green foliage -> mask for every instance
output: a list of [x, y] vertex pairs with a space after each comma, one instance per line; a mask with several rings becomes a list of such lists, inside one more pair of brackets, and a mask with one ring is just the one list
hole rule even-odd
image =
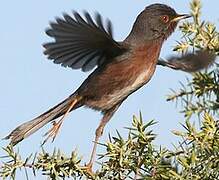
[[[193, 114], [196, 115], [200, 115], [206, 112], [218, 115], [219, 105], [219, 72], [217, 63], [214, 67], [209, 70], [204, 72], [199, 72], [192, 74], [192, 80], [189, 79], [187, 85], [181, 84], [182, 88], [178, 91], [173, 91], [173, 93], [168, 96], [167, 100], [171, 101], [176, 100], [181, 100], [183, 104], [183, 108], [182, 112], [186, 118], [190, 118]], [[207, 50], [218, 55], [219, 53], [219, 34], [216, 29], [215, 25], [209, 22], [201, 21], [200, 15], [201, 13], [201, 4], [199, 0], [193, 0], [191, 4], [191, 13], [193, 16], [193, 22], [184, 22], [180, 28], [183, 34], [183, 40], [177, 44], [174, 50], [182, 53], [191, 50]]]
[[185, 21], [180, 27], [180, 29], [183, 34], [183, 40], [179, 42], [173, 50], [176, 51], [181, 52], [185, 52], [189, 50], [189, 48], [196, 49], [194, 48], [201, 49], [206, 49], [215, 52], [218, 56], [219, 52], [219, 34], [216, 29], [216, 26], [212, 23], [203, 21], [202, 22], [200, 17], [201, 13], [201, 5], [200, 0], [193, 0], [190, 5], [191, 7], [191, 13], [193, 17], [193, 22], [191, 22]]
[[219, 122], [215, 120], [210, 116], [206, 113], [202, 121], [201, 130], [198, 130], [187, 120], [184, 126], [187, 132], [173, 132], [184, 139], [183, 143], [180, 147], [180, 149], [183, 153], [176, 157], [177, 161], [180, 165], [181, 172], [180, 172], [182, 179], [219, 179], [219, 151]]
[[[170, 150], [163, 147], [156, 147], [154, 141], [156, 137], [152, 130], [156, 124], [154, 120], [144, 123], [142, 116], [138, 118], [134, 116], [132, 126], [127, 129], [128, 133], [127, 137], [122, 137], [117, 131], [117, 135], [113, 137], [109, 136], [109, 141], [100, 145], [106, 152], [98, 156], [99, 168], [95, 173], [88, 172], [86, 168], [82, 165], [82, 160], [74, 150], [70, 156], [65, 155], [60, 150], [55, 151], [51, 154], [42, 150], [41, 152], [23, 159], [10, 145], [3, 149], [5, 156], [1, 157], [0, 170], [0, 179], [16, 179], [16, 174], [17, 170], [24, 170], [28, 179], [28, 174], [39, 172], [50, 179], [65, 179], [69, 178], [76, 179], [93, 179], [97, 180], [112, 179], [124, 179], [183, 180], [212, 180], [219, 179], [219, 122], [218, 117], [219, 113], [219, 75], [218, 64], [209, 69], [204, 72], [193, 73], [191, 78], [187, 79], [187, 85], [181, 83], [181, 88], [175, 91], [169, 96], [167, 100], [172, 101], [182, 101], [182, 112], [185, 116], [184, 131], [173, 130], [173, 134], [179, 137], [179, 144], [175, 145], [175, 150]], [[185, 22], [180, 28], [183, 35], [182, 41], [178, 42], [174, 50], [181, 53], [192, 50], [207, 50], [219, 55], [219, 34], [216, 29], [215, 25], [209, 22], [202, 21], [200, 16], [201, 12], [201, 4], [199, 0], [193, 0], [191, 3], [191, 13], [193, 16], [193, 22]], [[200, 121], [198, 125], [194, 123], [193, 117], [199, 117]]]
[[4, 180], [8, 177], [15, 179], [16, 170], [21, 169], [31, 169], [35, 175], [35, 171], [41, 170], [43, 175], [50, 177], [50, 179], [64, 179], [68, 177], [76, 178], [101, 179], [152, 179], [156, 180], [165, 179], [218, 179], [219, 177], [219, 122], [206, 113], [202, 120], [201, 127], [199, 130], [187, 120], [184, 126], [185, 131], [183, 132], [173, 131], [174, 134], [182, 138], [182, 141], [179, 146], [173, 151], [160, 147], [156, 147], [153, 143], [156, 137], [151, 129], [155, 122], [151, 121], [144, 123], [142, 117], [138, 118], [134, 117], [132, 127], [127, 129], [129, 132], [128, 136], [124, 139], [117, 131], [117, 136], [113, 137], [109, 137], [109, 142], [101, 145], [106, 148], [106, 153], [99, 156], [99, 161], [102, 160], [99, 170], [94, 174], [88, 173], [85, 167], [81, 166], [81, 158], [78, 158], [77, 154], [75, 151], [68, 157], [64, 155], [59, 151], [54, 151], [51, 155], [43, 150], [38, 154], [33, 157], [31, 156], [24, 160], [22, 160], [18, 153], [15, 152], [11, 146], [4, 148], [7, 160], [1, 167], [0, 175]]

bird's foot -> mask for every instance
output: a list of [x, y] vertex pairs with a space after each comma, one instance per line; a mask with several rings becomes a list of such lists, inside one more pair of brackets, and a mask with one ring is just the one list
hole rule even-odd
[[92, 177], [96, 176], [95, 175], [95, 174], [92, 169], [93, 165], [93, 164], [89, 162], [89, 163], [82, 168], [85, 170], [86, 170], [87, 174], [91, 176]]
[[47, 139], [52, 138], [52, 142], [53, 142], [57, 135], [60, 128], [62, 124], [63, 120], [62, 119], [57, 122], [54, 121], [52, 125], [54, 126], [48, 131], [48, 132], [43, 135], [46, 136], [47, 136], [43, 143], [44, 144], [49, 140]]

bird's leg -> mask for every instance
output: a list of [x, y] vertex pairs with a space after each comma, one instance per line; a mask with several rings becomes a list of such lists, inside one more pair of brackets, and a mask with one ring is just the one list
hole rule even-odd
[[53, 127], [44, 135], [48, 137], [44, 140], [43, 144], [45, 144], [45, 143], [49, 138], [53, 138], [52, 139], [53, 142], [55, 138], [56, 137], [61, 126], [65, 118], [69, 113], [71, 110], [75, 105], [78, 101], [78, 99], [74, 99], [70, 105], [65, 113], [58, 122], [53, 122]]
[[100, 123], [97, 129], [96, 128], [95, 137], [93, 148], [92, 150], [90, 159], [87, 165], [86, 166], [88, 172], [92, 173], [92, 167], [95, 159], [96, 153], [97, 144], [99, 140], [100, 137], [102, 136], [105, 125], [107, 124], [113, 115], [120, 105], [121, 103], [117, 105], [109, 110], [105, 112], [104, 111], [104, 115], [100, 122]]

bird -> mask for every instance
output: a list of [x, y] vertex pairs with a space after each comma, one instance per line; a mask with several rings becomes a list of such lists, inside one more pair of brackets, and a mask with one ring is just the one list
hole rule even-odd
[[67, 98], [44, 113], [33, 119], [20, 125], [11, 132], [6, 138], [11, 140], [11, 144], [15, 145], [35, 132], [42, 127], [50, 122], [54, 123], [52, 127], [46, 134], [47, 136], [46, 141], [50, 138], [54, 140], [66, 116], [72, 111], [83, 106], [102, 112], [103, 116], [95, 132], [94, 144], [91, 153], [90, 159], [86, 166], [91, 170], [95, 159], [97, 144], [102, 134], [106, 125], [120, 106], [129, 96], [149, 82], [155, 71], [157, 64], [174, 67], [172, 62], [159, 61], [159, 57], [162, 46], [164, 42], [175, 30], [179, 21], [191, 17], [189, 14], [179, 14], [170, 6], [163, 4], [156, 3], [145, 7], [143, 11], [138, 15], [130, 32], [124, 40], [119, 42], [113, 39], [112, 26], [111, 21], [107, 19], [104, 23], [100, 14], [96, 13], [94, 18], [85, 10], [82, 17], [78, 12], [74, 11], [71, 15], [64, 13], [62, 18], [57, 17], [55, 21], [50, 23], [50, 27], [46, 30], [46, 34], [54, 40], [43, 45], [45, 54], [49, 60], [64, 67], [68, 67], [74, 69], [81, 69], [84, 73], [93, 70], [80, 86]]

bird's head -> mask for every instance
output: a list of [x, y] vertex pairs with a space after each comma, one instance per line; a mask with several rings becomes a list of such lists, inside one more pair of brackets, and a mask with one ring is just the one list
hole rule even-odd
[[162, 4], [153, 4], [148, 6], [140, 13], [135, 22], [132, 30], [130, 34], [130, 36], [132, 36], [136, 39], [140, 38], [144, 40], [151, 40], [160, 38], [167, 39], [175, 29], [177, 25], [178, 22], [183, 19], [191, 17], [190, 15], [184, 14], [177, 14], [175, 10], [172, 8], [166, 5]]

